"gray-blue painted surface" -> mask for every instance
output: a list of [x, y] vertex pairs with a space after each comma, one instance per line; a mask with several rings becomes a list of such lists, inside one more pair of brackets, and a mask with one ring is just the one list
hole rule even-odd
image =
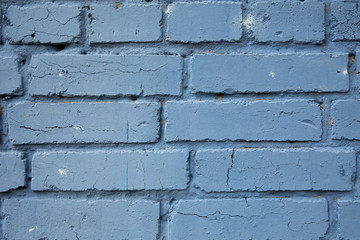
[[110, 5], [91, 5], [90, 11], [88, 17], [89, 27], [90, 25], [89, 34], [89, 39], [91, 43], [122, 42], [149, 42], [158, 41], [162, 35], [160, 27], [160, 22], [162, 18], [162, 13], [159, 5], [128, 4], [114, 3]]
[[250, 15], [244, 20], [246, 25], [253, 33], [253, 35], [258, 42], [266, 42], [270, 41], [279, 42], [293, 41], [300, 42], [321, 42], [325, 37], [325, 6], [323, 2], [313, 1], [263, 1], [255, 4]]
[[22, 158], [21, 153], [17, 152], [0, 152], [0, 192], [5, 192], [11, 189], [15, 189], [19, 187], [23, 187], [25, 184], [25, 162]]
[[340, 227], [339, 225], [340, 234], [340, 238], [345, 240], [360, 239], [360, 230], [359, 232], [360, 224], [360, 201], [358, 200], [350, 200], [346, 199], [344, 200], [339, 200], [337, 201], [338, 209], [338, 216]]
[[188, 181], [187, 166], [188, 152], [181, 150], [159, 150], [157, 151], [98, 151], [74, 152], [70, 151], [54, 152], [39, 152], [34, 155], [32, 162], [32, 180], [31, 189], [36, 191], [51, 190], [82, 191], [89, 189], [106, 190], [164, 190], [185, 189]]
[[337, 100], [332, 103], [331, 114], [332, 136], [333, 139], [347, 139], [351, 140], [353, 139], [360, 140], [360, 100]]
[[133, 95], [138, 96], [142, 93], [144, 96], [155, 95], [181, 95], [181, 86], [182, 58], [179, 56], [145, 56], [133, 55], [129, 56], [87, 55], [76, 55], [39, 55], [33, 56], [30, 64], [31, 74], [31, 78], [29, 82], [29, 93], [32, 95], [53, 95], [53, 94], [65, 96], [114, 96]]
[[74, 5], [67, 5], [45, 4], [41, 6], [31, 6], [27, 7], [11, 6], [7, 9], [7, 17], [11, 24], [5, 28], [5, 33], [11, 42], [16, 43], [59, 43], [72, 42], [77, 40], [80, 33], [80, 6]]
[[159, 136], [159, 110], [160, 104], [154, 103], [123, 103], [110, 102], [106, 103], [49, 103], [19, 104], [9, 106], [9, 112], [10, 138], [13, 144], [63, 143], [106, 143], [129, 142], [133, 143], [138, 142], [156, 142]]
[[334, 28], [333, 32], [333, 36], [332, 36], [334, 40], [356, 40], [360, 39], [360, 22], [357, 20], [360, 18], [359, 1], [332, 1], [331, 4], [331, 19], [332, 27]]
[[202, 239], [272, 239], [357, 240], [359, 236], [358, 204], [360, 197], [359, 176], [360, 130], [360, 70], [358, 34], [359, 1], [327, 0], [251, 0], [168, 1], [135, 0], [113, 1], [35, 0], [2, 0], [1, 6], [0, 56], [0, 239], [75, 239], [149, 239], [153, 240]]
[[260, 141], [268, 140], [277, 141], [316, 141], [320, 140], [322, 131], [321, 126], [321, 118], [320, 107], [316, 104], [303, 100], [298, 101], [194, 101], [187, 101], [167, 102], [165, 108], [166, 124], [165, 131], [166, 141], [199, 141], [216, 140], [220, 141], [231, 140]]
[[201, 3], [198, 2], [194, 3], [175, 3], [167, 5], [166, 13], [168, 18], [167, 37], [167, 41], [182, 42], [200, 42], [225, 41], [239, 41], [242, 35], [242, 3], [236, 3], [226, 2], [219, 3], [205, 2]]
[[20, 95], [22, 90], [21, 87], [22, 85], [21, 76], [18, 71], [18, 66], [17, 59], [14, 57], [8, 57], [2, 56], [4, 57], [0, 57], [0, 95]]
[[349, 81], [347, 69], [348, 59], [348, 54], [336, 54], [332, 55], [322, 54], [288, 54], [274, 55], [266, 54], [248, 55], [199, 55], [192, 58], [191, 69], [191, 86], [194, 92], [219, 93], [223, 93], [230, 94], [240, 92], [240, 93], [253, 92], [259, 93], [274, 92], [345, 92], [349, 90]]
[[195, 184], [207, 192], [240, 191], [258, 191], [311, 190], [331, 190], [342, 191], [351, 190], [353, 186], [352, 180], [355, 175], [356, 167], [356, 157], [355, 152], [349, 149], [324, 148], [314, 149], [295, 149], [295, 150], [271, 148], [272, 149], [228, 149], [202, 150], [197, 151], [195, 160], [197, 180]]
[[169, 239], [196, 239], [200, 240], [207, 239], [293, 239], [299, 240], [318, 239], [324, 236], [328, 227], [327, 203], [325, 199], [252, 199], [227, 199], [197, 200], [179, 201], [175, 206], [171, 214], [169, 230]]
[[22, 200], [12, 199], [10, 200], [5, 200], [4, 211], [7, 216], [5, 220], [5, 239], [17, 239], [21, 240], [36, 239], [107, 239], [111, 240], [122, 239], [155, 239], [158, 232], [159, 203], [148, 201], [128, 201], [124, 200], [108, 201], [94, 201], [63, 199], [24, 199]]

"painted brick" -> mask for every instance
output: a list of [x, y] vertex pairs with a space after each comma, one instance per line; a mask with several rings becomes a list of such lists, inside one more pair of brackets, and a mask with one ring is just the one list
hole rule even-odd
[[360, 201], [358, 200], [337, 200], [338, 206], [338, 219], [341, 239], [347, 240], [356, 239], [360, 239], [360, 230], [359, 232], [360, 224]]
[[351, 190], [353, 186], [352, 182], [352, 178], [356, 170], [356, 156], [354, 151], [343, 149], [332, 149], [328, 148], [312, 149], [229, 149], [201, 150], [196, 152], [196, 181], [198, 186], [207, 192], [248, 191], [280, 191], [289, 190], [293, 191], [298, 190], [336, 190], [338, 191]]
[[360, 17], [360, 12], [358, 8], [358, 1], [351, 1], [353, 2], [348, 1], [344, 2], [345, 1], [332, 1], [331, 4], [331, 21], [333, 29], [332, 31], [334, 40], [360, 40], [360, 24], [358, 20]]
[[200, 55], [196, 56], [192, 59], [191, 70], [191, 85], [194, 92], [217, 93], [240, 93], [253, 92], [260, 93], [285, 91], [290, 92], [344, 92], [349, 90], [349, 79], [347, 71], [348, 58], [348, 54], [326, 55], [328, 54], [293, 54], [271, 55], [267, 54], [265, 55]]
[[9, 106], [9, 118], [10, 138], [13, 144], [65, 143], [108, 143], [127, 142], [131, 143], [144, 142], [156, 142], [159, 137], [159, 116], [160, 104], [156, 103], [122, 103], [112, 102], [102, 103], [87, 102], [83, 103], [48, 103], [18, 104]]
[[210, 3], [176, 3], [168, 5], [168, 9], [166, 10], [168, 19], [167, 34], [167, 40], [178, 42], [200, 42], [223, 41], [239, 41], [242, 35], [242, 5], [239, 3]]
[[92, 239], [155, 239], [158, 232], [159, 203], [147, 201], [93, 201], [62, 199], [49, 199], [35, 200], [25, 199], [23, 200], [5, 200], [4, 209], [6, 216], [4, 226], [5, 239]]
[[11, 25], [4, 29], [8, 39], [14, 43], [64, 43], [77, 41], [80, 33], [80, 6], [60, 5], [51, 4], [53, 5], [33, 6], [26, 6], [21, 7], [17, 6], [10, 6], [7, 11], [7, 16]]
[[180, 201], [173, 210], [169, 224], [169, 239], [305, 239], [318, 239], [324, 236], [328, 227], [327, 201], [324, 199], [313, 199], [309, 200], [299, 199], [273, 199], [210, 199]]
[[298, 101], [242, 101], [238, 102], [234, 101], [225, 102], [205, 101], [187, 101], [167, 102], [165, 109], [166, 122], [165, 135], [167, 141], [192, 141], [215, 140], [221, 141], [228, 140], [262, 141], [262, 140], [283, 141], [319, 141], [322, 133], [321, 126], [321, 115], [319, 106], [304, 100]]
[[188, 151], [162, 151], [105, 151], [71, 152], [45, 152], [35, 154], [32, 163], [32, 183], [31, 188], [38, 191], [47, 190], [69, 190], [78, 191], [90, 189], [105, 190], [163, 190], [186, 189], [188, 179], [187, 170], [187, 165]]
[[89, 38], [91, 43], [122, 42], [150, 42], [159, 41], [161, 36], [160, 22], [162, 18], [162, 13], [159, 5], [132, 4], [128, 4], [101, 5], [95, 5], [91, 6], [89, 18], [90, 32]]
[[30, 66], [31, 70], [31, 80], [29, 84], [29, 93], [32, 95], [49, 95], [78, 96], [100, 96], [107, 95], [111, 96], [126, 95], [142, 95], [146, 96], [153, 95], [181, 95], [181, 90], [182, 58], [179, 56], [138, 56], [134, 55], [130, 56], [86, 55], [36, 55], [32, 57]]
[[25, 184], [25, 161], [21, 159], [21, 154], [16, 152], [0, 152], [0, 192], [5, 192], [11, 189], [15, 189], [19, 187], [23, 187]]
[[338, 100], [333, 102], [331, 110], [331, 116], [329, 124], [332, 126], [332, 139], [343, 139], [356, 140], [360, 140], [360, 100]]
[[18, 95], [21, 90], [22, 86], [21, 77], [20, 73], [18, 72], [18, 68], [17, 59], [13, 57], [0, 57], [0, 74], [1, 72], [0, 79], [0, 95]]
[[257, 2], [252, 10], [252, 14], [245, 21], [245, 25], [249, 27], [253, 32], [256, 41], [262, 42], [266, 42], [270, 41], [279, 42], [293, 41], [300, 42], [319, 42], [323, 40], [325, 36], [324, 22], [325, 16], [325, 10], [324, 3], [315, 1], [280, 1], [276, 2]]

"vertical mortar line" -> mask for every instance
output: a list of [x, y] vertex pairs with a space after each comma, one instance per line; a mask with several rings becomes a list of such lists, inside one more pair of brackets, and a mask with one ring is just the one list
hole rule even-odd
[[193, 99], [195, 97], [191, 95], [190, 77], [191, 65], [190, 67], [192, 55], [187, 55], [189, 56], [183, 55], [183, 60], [182, 79], [182, 98], [185, 100]]
[[88, 3], [81, 6], [80, 15], [80, 29], [79, 40], [81, 51], [81, 53], [85, 53], [90, 50], [89, 33], [89, 23], [88, 19], [90, 19], [93, 17], [92, 16], [90, 12], [90, 3]]
[[354, 52], [350, 52], [348, 58], [348, 63], [347, 68], [349, 84], [349, 94], [358, 94], [356, 91], [356, 83], [355, 85], [356, 77], [356, 53]]
[[161, 9], [162, 17], [160, 21], [161, 40], [162, 43], [166, 43], [166, 32], [167, 20], [167, 16], [166, 12], [168, 4], [162, 0], [160, 0], [158, 4], [159, 4]]
[[329, 31], [330, 25], [330, 3], [326, 1], [324, 3], [324, 34], [324, 38], [323, 42], [324, 52], [326, 52], [326, 49], [328, 44], [328, 40], [330, 37], [330, 29]]
[[160, 134], [159, 139], [160, 146], [166, 144], [165, 137], [165, 132], [166, 118], [164, 114], [164, 109], [166, 102], [165, 100], [160, 100], [161, 106], [160, 105], [159, 116], [159, 122], [160, 126], [159, 131]]
[[195, 187], [195, 173], [196, 175], [195, 166], [195, 159], [197, 151], [197, 149], [191, 149], [189, 150], [188, 163], [188, 182], [187, 184], [188, 192], [191, 192], [196, 190]]

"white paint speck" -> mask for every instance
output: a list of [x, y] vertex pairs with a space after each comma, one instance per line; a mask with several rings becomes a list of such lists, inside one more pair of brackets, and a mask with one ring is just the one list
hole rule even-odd
[[59, 74], [59, 77], [62, 77], [63, 75], [63, 73], [61, 71]]
[[73, 126], [74, 129], [79, 130], [83, 130], [83, 128], [78, 126]]
[[253, 16], [249, 16], [249, 17], [243, 20], [243, 26], [248, 29], [252, 27], [250, 26], [252, 26], [254, 22], [254, 18]]
[[343, 75], [347, 75], [348, 73], [347, 69], [345, 69], [342, 73]]
[[34, 228], [31, 228], [27, 231], [31, 232], [38, 228], [36, 225]]
[[274, 72], [270, 72], [269, 75], [273, 78], [275, 78], [275, 73]]
[[63, 176], [66, 175], [68, 174], [66, 173], [70, 172], [66, 169], [60, 169], [62, 168], [58, 169], [59, 174]]

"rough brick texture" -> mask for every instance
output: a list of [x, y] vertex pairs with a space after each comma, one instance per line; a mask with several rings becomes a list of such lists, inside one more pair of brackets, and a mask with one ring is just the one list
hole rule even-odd
[[63, 43], [76, 41], [80, 33], [80, 6], [48, 5], [44, 5], [42, 6], [21, 7], [15, 6], [10, 6], [7, 10], [7, 17], [11, 24], [5, 29], [5, 33], [12, 43]]
[[196, 152], [196, 163], [197, 185], [201, 188], [208, 192], [236, 191], [240, 190], [245, 191], [269, 191], [300, 190], [336, 190], [340, 191], [352, 189], [352, 178], [356, 170], [356, 163], [355, 152], [342, 149], [324, 149], [303, 149], [299, 150], [275, 149], [246, 149], [202, 150]]
[[0, 81], [0, 95], [18, 95], [22, 85], [21, 76], [19, 72], [18, 71], [18, 66], [16, 58], [12, 57], [0, 57], [0, 74], [1, 72]]
[[252, 92], [260, 93], [285, 91], [290, 92], [343, 92], [349, 90], [349, 82], [347, 70], [348, 54], [331, 55], [319, 54], [301, 54], [271, 55], [267, 54], [265, 55], [202, 55], [196, 56], [192, 59], [191, 72], [191, 85], [194, 92], [217, 93], [225, 93], [227, 94], [239, 92], [241, 93]]
[[354, 239], [359, 239], [360, 237], [360, 230], [359, 232], [360, 224], [360, 201], [358, 200], [339, 200], [337, 201], [338, 207], [338, 215], [340, 226], [340, 237], [347, 240]]
[[328, 227], [327, 203], [325, 199], [313, 199], [309, 200], [295, 199], [225, 199], [219, 200], [198, 200], [180, 201], [175, 207], [172, 213], [169, 231], [169, 239], [305, 239], [318, 239], [324, 236]]
[[126, 151], [116, 151], [76, 152], [56, 152], [36, 153], [32, 162], [32, 183], [31, 188], [38, 191], [45, 190], [67, 190], [79, 191], [88, 189], [109, 190], [156, 190], [185, 189], [187, 181], [187, 163], [188, 153], [185, 151], [175, 151], [138, 151], [134, 152]]
[[236, 41], [240, 39], [242, 35], [242, 5], [239, 3], [206, 3], [176, 3], [168, 5], [166, 11], [168, 19], [167, 40], [178, 42], [199, 42], [224, 41]]
[[360, 16], [359, 5], [359, 1], [332, 1], [331, 4], [331, 10], [332, 24], [334, 28], [333, 35], [334, 40], [356, 40], [360, 39], [360, 23], [358, 20]]
[[124, 4], [118, 3], [120, 4], [104, 5], [92, 5], [91, 10], [88, 16], [90, 28], [89, 31], [89, 38], [91, 43], [118, 42], [149, 42], [158, 41], [161, 36], [160, 23], [162, 16], [161, 8], [157, 5], [142, 5]]
[[159, 104], [153, 103], [119, 103], [113, 102], [111, 103], [49, 103], [19, 104], [10, 106], [9, 113], [10, 136], [12, 143], [17, 144], [60, 143], [83, 143], [140, 142], [153, 142], [157, 141], [159, 134]]
[[32, 69], [29, 91], [30, 95], [53, 95], [53, 94], [65, 96], [98, 96], [107, 95], [111, 96], [126, 95], [134, 95], [138, 96], [142, 93], [144, 96], [155, 95], [181, 95], [181, 82], [182, 60], [181, 56], [131, 56], [83, 55], [37, 55], [32, 57], [30, 68]]
[[4, 213], [5, 211], [5, 239], [106, 239], [155, 239], [158, 231], [159, 207], [159, 203], [147, 201], [93, 201], [62, 199], [28, 200], [5, 200]]
[[360, 100], [340, 100], [338, 101], [334, 101], [332, 105], [331, 111], [331, 115], [332, 137], [335, 139], [348, 139], [352, 140], [353, 139], [360, 140]]
[[360, 239], [359, 217], [360, 181], [360, 61], [359, 0], [128, 0], [107, 1], [85, 0], [0, 0], [0, 239], [8, 240], [19, 239], [49, 240], [55, 239], [178, 240], [280, 240], [355, 240]]
[[[216, 140], [222, 141], [227, 140], [234, 140], [257, 141], [267, 140], [278, 141], [315, 141], [319, 140], [322, 132], [321, 127], [321, 115], [319, 106], [307, 101], [247, 101], [235, 102], [195, 101], [189, 102], [168, 102], [165, 109], [166, 119], [166, 124], [165, 135], [167, 141], [193, 141]], [[221, 131], [215, 126], [222, 126]]]
[[325, 36], [324, 22], [325, 16], [324, 17], [325, 11], [324, 3], [315, 1], [268, 1], [256, 3], [252, 10], [251, 14], [245, 22], [251, 29], [256, 40], [260, 42], [266, 42], [270, 41], [279, 42], [291, 41], [302, 42], [319, 42], [323, 40]]
[[5, 192], [11, 189], [15, 189], [19, 187], [21, 187], [25, 185], [25, 161], [21, 158], [21, 154], [20, 153], [12, 152], [0, 152], [0, 192]]

